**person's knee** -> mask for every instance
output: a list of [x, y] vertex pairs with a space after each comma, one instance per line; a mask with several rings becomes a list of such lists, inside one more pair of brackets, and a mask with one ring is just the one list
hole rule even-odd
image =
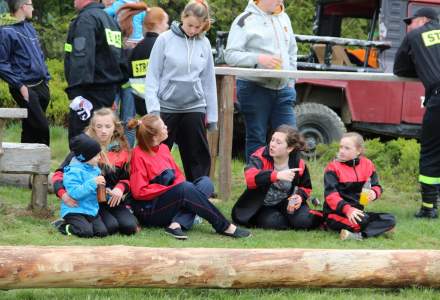
[[119, 224], [115, 219], [114, 221], [108, 222], [105, 224], [107, 232], [107, 234], [111, 234], [110, 235], [117, 233], [119, 230], [120, 225]]
[[124, 235], [131, 235], [135, 234], [138, 230], [138, 226], [136, 222], [135, 221], [131, 222], [125, 221], [126, 222], [121, 222], [119, 229], [119, 232]]
[[214, 185], [211, 179], [207, 176], [204, 176], [200, 177], [194, 181], [194, 185], [198, 188], [197, 189], [208, 197], [211, 197], [214, 191]]
[[109, 235], [109, 233], [107, 229], [108, 228], [103, 227], [101, 228], [96, 229], [93, 235], [93, 236], [100, 237], [105, 237]]
[[289, 228], [289, 224], [287, 220], [284, 215], [280, 212], [275, 210], [269, 210], [271, 211], [262, 212], [257, 215], [255, 219], [255, 225], [258, 227], [266, 229], [281, 230], [285, 230]]

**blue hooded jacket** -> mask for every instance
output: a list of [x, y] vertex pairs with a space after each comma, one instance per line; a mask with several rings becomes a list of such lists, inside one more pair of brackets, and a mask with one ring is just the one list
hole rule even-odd
[[[35, 83], [42, 80], [48, 83], [50, 76], [45, 61], [44, 55], [41, 48], [36, 31], [29, 21], [19, 21], [8, 16], [8, 22], [4, 22], [0, 21], [0, 78], [4, 80], [13, 87], [19, 89], [24, 83]], [[6, 18], [4, 14], [1, 18]]]

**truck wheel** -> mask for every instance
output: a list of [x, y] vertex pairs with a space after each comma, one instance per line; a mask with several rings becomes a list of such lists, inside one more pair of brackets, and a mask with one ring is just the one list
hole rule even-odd
[[338, 115], [330, 108], [324, 105], [316, 103], [303, 103], [295, 107], [295, 110], [297, 122], [297, 127], [304, 137], [305, 139], [308, 150], [305, 154], [307, 156], [313, 156], [315, 152], [317, 144], [321, 143], [328, 144], [334, 141], [338, 141], [346, 131], [344, 124]]

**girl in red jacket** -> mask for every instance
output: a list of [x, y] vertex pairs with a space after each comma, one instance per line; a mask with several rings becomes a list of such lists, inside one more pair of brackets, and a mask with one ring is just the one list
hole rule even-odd
[[213, 185], [210, 179], [205, 176], [196, 179], [193, 183], [187, 181], [171, 155], [168, 147], [162, 143], [168, 136], [167, 127], [159, 116], [149, 114], [144, 116], [139, 120], [131, 120], [128, 128], [136, 128], [136, 136], [138, 144], [134, 149], [132, 154], [130, 176], [130, 186], [133, 199], [132, 206], [134, 213], [143, 226], [166, 226], [165, 232], [178, 239], [186, 239], [188, 235], [183, 231], [191, 228], [196, 214], [208, 221], [219, 234], [239, 238], [250, 236], [250, 232], [239, 228], [229, 222], [222, 214], [207, 198], [213, 193]]
[[[304, 161], [300, 156], [300, 151], [304, 149], [305, 145], [304, 141], [297, 130], [287, 125], [280, 125], [273, 134], [269, 145], [260, 148], [251, 155], [245, 170], [245, 176], [247, 188], [234, 206], [232, 212], [232, 219], [238, 224], [269, 229], [312, 229], [318, 227], [322, 222], [322, 212], [309, 209], [306, 201], [310, 196], [312, 186], [308, 169]], [[290, 206], [288, 198], [294, 204]]]
[[[364, 145], [364, 140], [360, 134], [353, 132], [345, 133], [340, 141], [339, 151], [336, 159], [327, 165], [324, 176], [325, 194], [324, 214], [329, 228], [340, 232], [340, 236], [341, 240], [350, 239], [360, 240], [367, 237], [377, 236], [394, 228], [396, 222], [393, 215], [385, 213], [380, 213], [364, 212], [365, 205], [379, 198], [382, 192], [382, 188], [379, 183], [377, 174], [373, 163], [363, 155]], [[360, 201], [361, 192], [366, 194], [366, 203]]]

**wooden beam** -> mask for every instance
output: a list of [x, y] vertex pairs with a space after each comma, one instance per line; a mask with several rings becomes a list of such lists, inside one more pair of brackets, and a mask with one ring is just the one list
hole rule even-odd
[[216, 67], [215, 71], [217, 75], [225, 75], [249, 77], [263, 77], [280, 78], [309, 79], [343, 80], [379, 81], [393, 81], [397, 82], [412, 81], [419, 81], [419, 79], [415, 78], [398, 77], [391, 73], [378, 73], [356, 72], [346, 72], [324, 71], [294, 71], [280, 70], [258, 69], [248, 68], [226, 67]]
[[2, 142], [2, 146], [4, 153], [0, 157], [0, 172], [5, 173], [20, 173], [43, 174], [49, 174], [50, 170], [50, 148], [43, 144], [13, 143]]
[[0, 118], [3, 119], [16, 119], [27, 118], [27, 109], [23, 108], [0, 108]]
[[41, 288], [102, 288], [135, 287], [190, 288], [229, 288], [326, 287], [352, 288], [357, 287], [371, 288], [375, 287], [390, 288], [414, 286], [440, 288], [440, 250], [353, 250], [321, 249], [262, 249], [152, 248], [121, 246], [83, 247], [0, 246], [0, 289]]
[[219, 102], [219, 173], [218, 177], [219, 193], [219, 198], [223, 200], [228, 200], [231, 194], [232, 180], [232, 170], [231, 166], [232, 162], [232, 151], [233, 129], [233, 113], [234, 107], [233, 103], [235, 87], [235, 78], [232, 76], [219, 76], [220, 83], [218, 88], [220, 96], [218, 100]]

